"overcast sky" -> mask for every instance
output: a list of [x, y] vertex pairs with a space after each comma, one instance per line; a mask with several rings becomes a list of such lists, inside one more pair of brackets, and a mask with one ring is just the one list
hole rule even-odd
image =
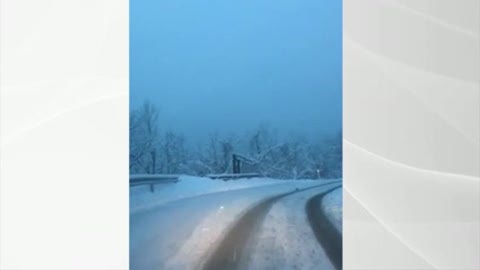
[[341, 0], [212, 0], [208, 1], [192, 0], [135, 0], [131, 2], [130, 21], [130, 94], [131, 108], [138, 108], [146, 99], [156, 105], [160, 112], [161, 125], [183, 133], [190, 139], [198, 140], [213, 132], [242, 134], [264, 121], [284, 133], [296, 132], [311, 137], [321, 134], [339, 131], [341, 127], [342, 92]]

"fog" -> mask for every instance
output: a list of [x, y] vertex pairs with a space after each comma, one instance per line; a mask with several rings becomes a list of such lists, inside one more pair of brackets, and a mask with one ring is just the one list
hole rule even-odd
[[141, 0], [130, 2], [130, 109], [139, 108], [147, 99], [158, 108], [160, 127], [182, 133], [189, 141], [202, 141], [213, 132], [232, 134], [247, 132], [262, 123], [266, 123], [282, 133], [288, 134], [293, 133], [316, 139], [323, 135], [340, 131], [342, 126], [342, 95], [341, 0], [258, 0], [230, 1]]

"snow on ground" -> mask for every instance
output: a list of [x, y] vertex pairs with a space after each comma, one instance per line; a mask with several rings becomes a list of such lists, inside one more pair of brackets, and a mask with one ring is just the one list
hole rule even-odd
[[342, 225], [343, 210], [342, 203], [342, 194], [343, 188], [338, 188], [325, 196], [322, 201], [322, 208], [331, 222], [332, 222], [337, 230], [342, 234], [343, 230]]
[[316, 239], [310, 226], [305, 208], [308, 200], [312, 197], [339, 184], [337, 181], [334, 184], [311, 189], [304, 191], [298, 192], [283, 198], [273, 205], [266, 217], [258, 236], [254, 243], [254, 247], [250, 254], [248, 269], [334, 269], [334, 268], [321, 246]]
[[130, 187], [130, 213], [155, 206], [157, 206], [177, 200], [188, 198], [200, 195], [246, 188], [277, 184], [283, 183], [283, 184], [291, 182], [294, 183], [298, 181], [305, 182], [310, 182], [319, 183], [315, 180], [282, 180], [263, 178], [241, 179], [225, 181], [221, 180], [213, 180], [209, 178], [205, 178], [189, 176], [180, 176], [178, 183], [163, 183], [155, 184], [154, 188], [154, 192], [150, 192], [150, 185], [143, 185]]
[[[168, 269], [195, 269], [204, 262], [215, 249], [215, 245], [221, 240], [229, 227], [249, 208], [265, 198], [302, 188], [320, 184], [321, 182], [313, 180], [289, 180], [245, 179], [226, 182], [215, 180], [188, 177], [175, 184], [166, 184], [163, 189], [154, 191], [159, 194], [153, 197], [148, 189], [144, 191], [137, 190], [136, 196], [152, 196], [146, 201], [150, 208], [138, 208], [130, 214], [130, 267], [135, 270]], [[154, 202], [155, 197], [160, 203]], [[169, 192], [176, 194], [171, 196]], [[162, 198], [160, 194], [167, 197]]]

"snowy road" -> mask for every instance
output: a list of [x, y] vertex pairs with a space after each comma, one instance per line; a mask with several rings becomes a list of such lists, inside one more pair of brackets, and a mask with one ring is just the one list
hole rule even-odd
[[155, 207], [131, 213], [130, 220], [130, 268], [135, 270], [152, 269], [304, 269], [335, 269], [315, 237], [313, 230], [308, 222], [306, 207], [308, 200], [316, 195], [341, 185], [339, 181], [326, 181], [320, 187], [318, 181], [289, 181], [276, 184], [208, 194], [177, 200]]
[[325, 213], [322, 208], [322, 201], [325, 196], [332, 193], [333, 190], [339, 190], [337, 187], [316, 195], [307, 201], [307, 213], [309, 222], [318, 241], [322, 245], [323, 249], [336, 269], [339, 270], [343, 269], [342, 264], [342, 235], [334, 223], [329, 220], [328, 213]]

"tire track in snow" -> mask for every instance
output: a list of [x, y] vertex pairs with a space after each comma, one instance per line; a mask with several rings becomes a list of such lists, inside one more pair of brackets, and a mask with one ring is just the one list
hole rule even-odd
[[342, 235], [335, 227], [333, 223], [327, 217], [322, 208], [321, 203], [324, 196], [338, 188], [337, 187], [324, 192], [323, 192], [311, 198], [307, 203], [306, 210], [309, 222], [318, 241], [325, 251], [331, 262], [337, 270], [342, 270]]
[[[329, 185], [338, 184], [338, 182], [332, 182], [318, 185], [307, 188], [299, 189], [271, 197], [259, 203], [242, 215], [236, 222], [217, 247], [215, 251], [206, 262], [203, 267], [204, 270], [242, 269], [243, 260], [246, 256], [249, 242], [257, 232], [270, 208], [279, 200], [294, 193]], [[324, 192], [326, 193], [334, 189]]]

